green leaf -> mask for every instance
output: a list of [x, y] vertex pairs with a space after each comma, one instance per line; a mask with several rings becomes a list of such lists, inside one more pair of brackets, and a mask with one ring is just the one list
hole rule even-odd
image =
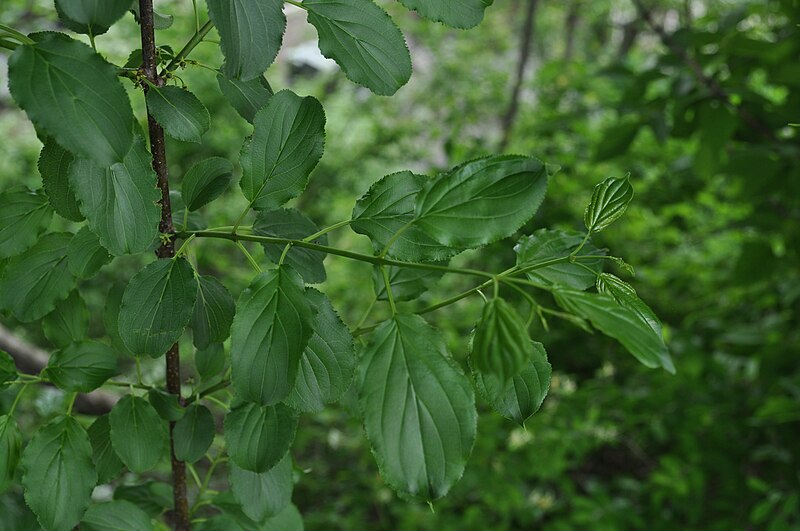
[[200, 350], [207, 349], [211, 343], [220, 343], [229, 337], [230, 331], [236, 308], [234, 299], [225, 287], [214, 276], [200, 276], [197, 283], [198, 287], [197, 297], [190, 323], [193, 330], [193, 342], [196, 348]]
[[423, 17], [455, 28], [466, 29], [476, 26], [483, 20], [484, 10], [493, 4], [493, 0], [400, 0], [401, 3], [409, 9], [416, 11]]
[[292, 409], [283, 404], [264, 406], [248, 402], [233, 408], [226, 416], [224, 422], [224, 434], [230, 458], [239, 467], [254, 472], [262, 473], [275, 466], [287, 453], [294, 438], [298, 422], [298, 416]]
[[635, 357], [644, 365], [651, 368], [663, 367], [669, 371], [670, 365], [667, 348], [660, 334], [656, 334], [649, 324], [640, 317], [636, 312], [619, 304], [610, 295], [581, 292], [570, 290], [559, 290], [554, 292], [555, 300], [565, 309], [590, 321], [592, 325], [604, 334], [616, 339]]
[[626, 152], [635, 139], [642, 125], [641, 119], [635, 118], [631, 120], [625, 120], [604, 130], [600, 138], [595, 147], [593, 158], [593, 162], [602, 162], [616, 157]]
[[215, 424], [213, 415], [204, 405], [193, 404], [187, 407], [183, 417], [176, 422], [173, 433], [175, 455], [179, 460], [191, 463], [199, 461], [209, 449], [213, 441], [215, 433]]
[[124, 500], [119, 500], [99, 504], [91, 505], [85, 514], [80, 527], [81, 531], [150, 531], [154, 529], [148, 514], [132, 503]]
[[181, 194], [185, 204], [190, 211], [194, 211], [216, 199], [229, 187], [233, 179], [233, 164], [226, 159], [219, 157], [211, 157], [194, 164], [185, 175], [182, 184]]
[[[174, 15], [167, 15], [154, 11], [153, 12], [153, 26], [155, 30], [162, 30], [170, 28], [174, 22]], [[139, 22], [140, 10], [138, 1], [134, 0], [134, 1], [130, 8], [138, 24]], [[138, 67], [140, 63], [134, 66]]]
[[225, 356], [224, 347], [221, 343], [211, 344], [208, 348], [201, 350], [197, 350], [195, 354], [195, 365], [198, 375], [202, 381], [207, 381], [222, 375], [225, 365]]
[[120, 310], [125, 289], [125, 285], [118, 283], [114, 283], [110, 289], [106, 299], [103, 315], [103, 321], [106, 333], [110, 337], [112, 344], [116, 350], [130, 356], [134, 355], [126, 347], [119, 333], [119, 318]]
[[220, 35], [220, 47], [226, 60], [221, 70], [229, 78], [235, 78], [245, 81], [253, 79], [262, 74], [273, 62], [280, 48], [286, 26], [286, 18], [283, 12], [283, 3], [279, 0], [207, 0], [209, 15]]
[[78, 232], [70, 241], [67, 253], [68, 265], [70, 271], [76, 278], [83, 279], [88, 279], [93, 277], [103, 266], [111, 261], [112, 257], [109, 253], [100, 243], [99, 239], [88, 227], [84, 226]]
[[101, 386], [107, 380], [118, 373], [116, 354], [108, 345], [94, 341], [87, 341], [79, 343], [74, 343], [52, 354], [45, 370], [50, 381], [58, 387], [66, 391], [89, 392]]
[[160, 259], [148, 265], [133, 277], [125, 290], [120, 311], [118, 324], [120, 336], [129, 350], [136, 355], [162, 356], [180, 338], [192, 315], [198, 290], [198, 285], [192, 265], [183, 257], [172, 259]]
[[69, 179], [69, 167], [74, 159], [72, 154], [60, 146], [49, 137], [45, 142], [38, 161], [38, 169], [43, 181], [44, 189], [54, 210], [60, 215], [66, 219], [77, 222], [83, 221], [84, 217], [80, 212], [78, 202], [70, 186]]
[[[394, 301], [405, 301], [415, 299], [432, 287], [443, 276], [444, 272], [424, 269], [393, 266], [385, 266], [392, 291]], [[379, 267], [373, 267], [373, 288], [378, 300], [388, 300], [384, 279]], [[437, 265], [447, 265], [447, 262], [438, 262]]]
[[240, 296], [231, 332], [231, 349], [232, 383], [238, 395], [245, 400], [267, 405], [281, 401], [290, 393], [297, 375], [299, 362], [311, 336], [314, 311], [307, 297], [299, 275], [286, 266], [260, 273]]
[[210, 115], [207, 109], [197, 97], [189, 91], [175, 86], [166, 86], [160, 87], [151, 85], [146, 94], [147, 110], [163, 128], [168, 135], [178, 140], [201, 143], [201, 136], [210, 128]]
[[255, 116], [253, 135], [244, 143], [240, 158], [243, 173], [240, 185], [245, 196], [255, 209], [275, 209], [290, 199], [299, 196], [306, 187], [310, 174], [323, 154], [325, 117], [321, 104], [315, 98], [308, 96], [302, 98], [288, 90], [283, 90], [274, 95]]
[[[577, 232], [542, 229], [536, 231], [530, 236], [523, 236], [513, 249], [517, 255], [517, 265], [523, 267], [559, 258], [566, 258], [581, 245], [585, 236]], [[594, 285], [598, 274], [602, 271], [602, 259], [585, 260], [580, 260], [580, 265], [572, 262], [566, 262], [535, 269], [527, 272], [526, 276], [535, 283], [544, 287], [561, 286], [574, 289], [583, 290]], [[578, 253], [578, 256], [590, 256], [605, 255], [605, 251], [595, 247], [590, 243], [586, 243]]]
[[121, 460], [132, 472], [141, 473], [153, 468], [158, 464], [165, 452], [167, 441], [165, 425], [154, 408], [143, 398], [131, 395], [125, 395], [112, 409], [109, 416], [110, 424], [111, 440], [114, 450]]
[[591, 199], [584, 215], [585, 225], [590, 232], [598, 232], [608, 226], [623, 215], [634, 194], [633, 189], [630, 183], [629, 176], [622, 178], [608, 178], [594, 187]]
[[[430, 179], [424, 176], [416, 175], [409, 171], [402, 171], [384, 177], [372, 185], [368, 191], [357, 201], [352, 213], [351, 227], [355, 232], [366, 235], [371, 239], [375, 253], [381, 253], [391, 241], [387, 254], [396, 258], [414, 261], [431, 261], [447, 259], [463, 250], [442, 245], [426, 234], [413, 224], [416, 201], [419, 193]], [[401, 231], [400, 235], [394, 238], [395, 234]]]
[[147, 250], [156, 239], [162, 209], [155, 203], [162, 197], [156, 186], [157, 179], [151, 165], [150, 154], [145, 148], [143, 138], [137, 137], [123, 161], [104, 168], [88, 159], [77, 158], [70, 167], [70, 183], [80, 203], [81, 211], [87, 219], [90, 228], [99, 238], [101, 245], [114, 255], [133, 254]]
[[500, 381], [504, 383], [520, 372], [523, 368], [534, 355], [534, 348], [528, 334], [525, 322], [511, 305], [502, 299], [495, 298], [488, 301], [483, 310], [482, 316], [476, 327], [471, 349], [470, 358], [473, 367], [483, 374], [495, 376]]
[[336, 312], [328, 298], [318, 290], [308, 289], [307, 296], [311, 306], [318, 310], [313, 323], [313, 333], [302, 355], [294, 386], [285, 403], [296, 410], [303, 412], [316, 412], [322, 410], [325, 404], [334, 402], [340, 399], [348, 389], [353, 379], [356, 361], [352, 335]]
[[57, 303], [55, 310], [42, 319], [42, 328], [45, 336], [56, 348], [64, 348], [72, 343], [84, 340], [88, 338], [89, 313], [86, 304], [77, 291], [73, 291], [65, 300]]
[[0, 309], [10, 310], [19, 321], [30, 322], [41, 318], [53, 311], [57, 302], [66, 298], [75, 285], [74, 279], [68, 270], [66, 252], [72, 235], [68, 233], [49, 233], [40, 238], [38, 242], [24, 253], [9, 260], [0, 282]]
[[486, 402], [490, 404], [493, 409], [503, 416], [518, 423], [522, 426], [527, 419], [539, 410], [549, 389], [552, 372], [552, 368], [547, 359], [546, 351], [541, 343], [533, 342], [533, 356], [523, 367], [521, 371], [510, 379], [504, 382], [492, 374], [485, 374], [475, 371], [474, 375], [477, 389]]
[[425, 233], [438, 242], [447, 246], [474, 248], [510, 236], [536, 213], [546, 193], [548, 178], [546, 166], [536, 158], [510, 155], [488, 157], [468, 162], [428, 182], [417, 198], [415, 224]]
[[366, 432], [383, 478], [390, 486], [404, 495], [429, 500], [444, 496], [461, 476], [475, 439], [477, 418], [472, 387], [469, 381], [447, 352], [443, 337], [419, 316], [400, 314], [382, 324], [375, 332], [371, 342], [360, 360], [358, 374], [360, 403], [363, 411]]
[[134, 118], [126, 91], [117, 79], [116, 69], [104, 60], [88, 46], [59, 33], [36, 34], [37, 44], [19, 46], [9, 60], [9, 88], [15, 100], [27, 113], [32, 122], [70, 152], [93, 160], [102, 167], [108, 167], [123, 160], [133, 144]]
[[91, 495], [97, 479], [95, 468], [92, 458], [92, 449], [87, 433], [75, 418], [62, 416], [52, 421], [38, 430], [23, 452], [21, 464], [24, 470], [22, 479], [26, 503], [36, 515], [41, 526], [49, 531], [69, 531], [79, 522], [91, 500]]
[[14, 481], [15, 473], [22, 449], [22, 436], [15, 420], [12, 416], [6, 415], [0, 416], [0, 493], [4, 492]]
[[7, 386], [3, 385], [7, 382], [17, 379], [18, 375], [14, 359], [9, 354], [4, 351], [0, 350], [0, 390], [3, 390]]
[[274, 93], [273, 90], [266, 79], [263, 75], [247, 81], [243, 81], [238, 79], [229, 79], [218, 73], [217, 78], [220, 89], [228, 103], [248, 122], [253, 123], [257, 111], [263, 107], [269, 100]]
[[98, 475], [98, 484], [105, 484], [118, 475], [123, 466], [122, 462], [114, 451], [111, 441], [111, 431], [108, 413], [97, 418], [92, 424], [87, 431], [93, 451], [93, 459]]
[[295, 505], [289, 504], [277, 515], [263, 522], [262, 531], [303, 531], [304, 527], [302, 517]]
[[293, 489], [293, 478], [291, 457], [287, 453], [275, 466], [261, 473], [251, 472], [231, 463], [229, 479], [232, 493], [246, 515], [256, 522], [260, 522], [281, 512], [290, 502]]
[[[632, 311], [640, 317], [653, 331], [658, 337], [662, 337], [662, 325], [660, 320], [652, 309], [638, 297], [634, 288], [614, 275], [603, 273], [597, 279], [597, 289], [599, 293], [610, 295], [619, 305]], [[676, 373], [674, 365], [668, 352], [664, 351], [664, 355], [661, 358], [661, 364], [669, 373]]]
[[68, 28], [77, 32], [97, 36], [107, 32], [109, 28], [127, 12], [131, 5], [130, 0], [56, 0], [55, 3], [59, 16]]
[[394, 94], [399, 88], [407, 83], [411, 75], [411, 60], [403, 35], [386, 12], [369, 0], [305, 0], [302, 4], [308, 12], [308, 21], [318, 30], [319, 48], [324, 56], [336, 61], [350, 80], [368, 88], [374, 93], [388, 96]]
[[181, 405], [178, 395], [169, 393], [157, 388], [150, 388], [147, 395], [148, 400], [161, 418], [167, 421], [178, 421], [183, 417], [186, 411]]
[[35, 244], [41, 233], [45, 231], [49, 225], [52, 218], [53, 211], [48, 203], [46, 196], [39, 192], [33, 192], [22, 186], [17, 186], [0, 193], [0, 259], [8, 258], [19, 254], [25, 251]]
[[[280, 209], [259, 212], [253, 225], [253, 232], [258, 235], [301, 240], [318, 232], [318, 228], [307, 216], [295, 209]], [[285, 256], [284, 263], [290, 266], [301, 275], [305, 282], [312, 283], [320, 283], [326, 281], [326, 274], [323, 262], [326, 255], [321, 252], [293, 246]], [[277, 264], [286, 245], [262, 243], [267, 259]], [[323, 235], [312, 242], [322, 245], [328, 245], [328, 235]]]

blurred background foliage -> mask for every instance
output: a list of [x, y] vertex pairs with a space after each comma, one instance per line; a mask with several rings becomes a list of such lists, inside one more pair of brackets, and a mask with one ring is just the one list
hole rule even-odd
[[[348, 82], [315, 53], [314, 32], [293, 8], [283, 52], [267, 75], [275, 90], [286, 87], [321, 99], [327, 115], [326, 153], [298, 205], [321, 226], [347, 218], [356, 198], [381, 176], [403, 169], [433, 174], [463, 161], [500, 150], [537, 156], [560, 167], [540, 212], [524, 232], [545, 226], [580, 230], [583, 209], [596, 182], [630, 172], [637, 195], [626, 217], [601, 235], [597, 245], [607, 245], [637, 267], [633, 285], [662, 318], [678, 375], [645, 369], [610, 339], [585, 333], [566, 322], [551, 322], [548, 332], [534, 322], [531, 335], [546, 345], [554, 371], [553, 385], [541, 411], [521, 429], [482, 405], [477, 442], [464, 476], [449, 496], [430, 507], [402, 502], [382, 483], [349, 398], [319, 415], [303, 417], [293, 452], [298, 480], [293, 498], [309, 529], [464, 530], [503, 529], [800, 529], [800, 150], [800, 0], [498, 0], [479, 27], [464, 33], [421, 20], [394, 4], [383, 2], [407, 36], [414, 63], [413, 80], [393, 98], [380, 98]], [[193, 162], [214, 154], [235, 160], [250, 126], [225, 102], [212, 71], [192, 65], [177, 73], [211, 111], [212, 125], [201, 148], [168, 139], [169, 168], [175, 183]], [[40, 187], [36, 161], [41, 146], [29, 122], [8, 96], [5, 65], [0, 65], [0, 189], [19, 183]], [[326, 290], [348, 323], [354, 324], [373, 297], [368, 266], [329, 257]], [[224, 242], [195, 245], [199, 270], [221, 275], [236, 296], [252, 275], [247, 265]], [[80, 287], [92, 313], [91, 336], [104, 337], [103, 311], [110, 285], [125, 283], [142, 264], [128, 257]], [[2, 0], [0, 21], [27, 32], [60, 29], [51, 2], [44, 0]], [[469, 300], [430, 316], [446, 333], [455, 357], [464, 362], [468, 335], [480, 312], [480, 299]], [[159, 44], [179, 48], [195, 27], [189, 0], [158, 0], [155, 9], [175, 16], [174, 26], [157, 34]], [[116, 64], [124, 64], [139, 34], [130, 15], [97, 40], [99, 50]], [[64, 399], [57, 390], [43, 388], [25, 395], [20, 421], [24, 429], [59, 409]], [[498, 271], [513, 263], [512, 241], [458, 257], [458, 265]], [[208, 226], [229, 225], [245, 203], [235, 186], [193, 223]], [[17, 491], [0, 496], [0, 529], [27, 529], [34, 525]], [[32, 343], [51, 349], [39, 326], [23, 326], [2, 315], [3, 324]], [[423, 305], [470, 286], [465, 279], [445, 277], [438, 288], [420, 300]], [[332, 236], [334, 245], [370, 252], [367, 239], [346, 230]], [[201, 44], [191, 58], [216, 69], [222, 60], [214, 44]], [[128, 499], [158, 503], [158, 488], [127, 493]], [[145, 363], [145, 379], [161, 379], [161, 362]], [[521, 56], [525, 60], [515, 111], [511, 110]], [[190, 341], [184, 345], [187, 378], [194, 377]], [[0, 393], [0, 411], [6, 411], [15, 394]], [[143, 99], [131, 89], [133, 106], [142, 117]]]

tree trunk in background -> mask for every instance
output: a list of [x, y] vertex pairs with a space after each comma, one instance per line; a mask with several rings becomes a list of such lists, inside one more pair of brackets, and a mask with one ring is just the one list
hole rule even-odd
[[623, 35], [617, 54], [617, 58], [621, 60], [627, 55], [633, 46], [639, 34], [638, 20], [636, 19], [625, 24], [622, 29]]
[[565, 40], [564, 61], [567, 62], [571, 61], [574, 55], [574, 50], [576, 34], [576, 31], [580, 17], [579, 16], [579, 8], [578, 1], [574, 0], [571, 4], [565, 21]]
[[528, 0], [524, 23], [520, 39], [519, 56], [514, 83], [512, 89], [509, 106], [501, 122], [501, 129], [502, 135], [498, 150], [501, 151], [505, 150], [511, 135], [518, 112], [519, 104], [519, 98], [525, 75], [526, 68], [529, 61], [533, 33], [535, 14], [538, 0]]

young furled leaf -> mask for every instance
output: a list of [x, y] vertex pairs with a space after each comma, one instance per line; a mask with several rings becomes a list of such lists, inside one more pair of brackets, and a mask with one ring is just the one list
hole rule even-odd
[[311, 336], [315, 310], [310, 303], [298, 274], [287, 265], [259, 274], [240, 297], [231, 331], [231, 349], [232, 383], [238, 395], [245, 400], [267, 405], [282, 401], [291, 391], [295, 381], [301, 357]]
[[[530, 236], [523, 236], [514, 248], [517, 258], [517, 265], [521, 267], [529, 266], [553, 259], [569, 257], [572, 252], [580, 246], [585, 236], [577, 232], [541, 229], [536, 231]], [[602, 259], [582, 260], [578, 263], [564, 262], [527, 271], [526, 276], [533, 282], [544, 287], [559, 286], [581, 290], [586, 289], [594, 285], [598, 274], [602, 271]], [[605, 250], [599, 249], [588, 242], [578, 251], [578, 256], [590, 255], [594, 256], [606, 254]]]
[[319, 48], [323, 55], [336, 61], [350, 80], [366, 87], [376, 94], [390, 96], [407, 83], [411, 75], [411, 60], [403, 35], [386, 12], [370, 0], [305, 0], [302, 5], [308, 12], [308, 21], [318, 30]]
[[127, 348], [136, 355], [162, 356], [180, 338], [192, 315], [197, 295], [198, 285], [192, 265], [183, 256], [172, 259], [160, 259], [148, 265], [133, 277], [125, 290], [119, 315], [119, 333]]
[[482, 316], [476, 327], [470, 357], [473, 367], [479, 372], [496, 377], [499, 381], [504, 383], [519, 373], [522, 369], [534, 356], [534, 347], [528, 335], [525, 322], [512, 307], [503, 299], [495, 298], [488, 301], [483, 310]]
[[125, 395], [112, 409], [109, 416], [110, 423], [111, 441], [116, 453], [124, 464], [133, 472], [142, 473], [156, 466], [164, 454], [167, 442], [167, 436], [164, 424], [153, 407], [143, 398], [131, 395]]
[[477, 371], [473, 371], [478, 391], [493, 409], [505, 417], [516, 422], [522, 426], [527, 419], [539, 410], [549, 389], [552, 372], [552, 368], [547, 359], [546, 351], [541, 343], [533, 342], [533, 355], [518, 373], [509, 380], [504, 382], [492, 374], [484, 374]]
[[430, 179], [425, 176], [413, 174], [409, 171], [402, 171], [384, 177], [372, 185], [368, 191], [357, 201], [352, 213], [351, 227], [355, 232], [367, 235], [371, 240], [376, 254], [387, 250], [387, 255], [406, 260], [417, 261], [430, 261], [443, 260], [462, 252], [462, 248], [443, 245], [421, 231], [413, 222], [417, 196]]
[[85, 302], [76, 289], [66, 299], [57, 303], [55, 310], [43, 318], [42, 327], [45, 337], [58, 348], [64, 348], [73, 343], [87, 339], [89, 323], [89, 312]]
[[558, 290], [554, 292], [555, 300], [565, 309], [590, 321], [592, 325], [606, 335], [616, 339], [635, 357], [644, 365], [651, 368], [663, 367], [670, 372], [674, 372], [674, 367], [663, 339], [639, 313], [618, 303], [612, 296], [571, 290]]
[[164, 129], [168, 135], [178, 140], [201, 143], [201, 136], [210, 128], [210, 114], [206, 108], [195, 95], [187, 90], [174, 86], [150, 86], [146, 95], [147, 110]]
[[133, 143], [134, 119], [127, 93], [117, 78], [116, 69], [88, 46], [59, 33], [35, 34], [36, 44], [19, 46], [9, 60], [9, 88], [15, 100], [26, 112], [33, 123], [55, 139], [57, 143], [76, 155], [90, 159], [105, 168], [122, 161], [130, 150]]
[[33, 192], [22, 186], [17, 186], [0, 193], [0, 259], [8, 258], [19, 254], [25, 251], [35, 244], [41, 233], [45, 231], [49, 225], [52, 218], [53, 211], [48, 203], [46, 196], [39, 192]]
[[265, 105], [274, 93], [273, 89], [263, 75], [247, 81], [226, 78], [223, 74], [218, 74], [217, 78], [220, 89], [228, 102], [244, 119], [251, 123], [253, 123], [257, 111]]
[[472, 248], [481, 246], [511, 235], [535, 214], [544, 198], [548, 182], [548, 173], [545, 164], [535, 158], [510, 155], [488, 157], [465, 163], [428, 182], [417, 198], [414, 224], [430, 237], [442, 244], [450, 246]]
[[294, 438], [298, 422], [298, 416], [292, 409], [283, 404], [264, 406], [252, 403], [244, 403], [233, 408], [226, 416], [224, 422], [224, 434], [229, 455], [232, 461], [242, 468], [253, 472], [262, 473], [273, 467], [286, 455]]
[[7, 388], [6, 382], [18, 379], [18, 373], [14, 359], [7, 353], [1, 350], [0, 351], [0, 390]]
[[21, 322], [30, 322], [41, 318], [53, 311], [57, 302], [66, 298], [75, 285], [75, 281], [67, 268], [67, 250], [72, 235], [68, 233], [49, 233], [40, 238], [38, 242], [24, 253], [9, 260], [0, 281], [0, 309], [10, 310]]
[[[306, 216], [301, 212], [295, 209], [280, 209], [259, 212], [253, 225], [253, 232], [258, 235], [294, 239], [302, 239], [318, 232], [318, 227]], [[320, 283], [326, 281], [326, 274], [323, 262], [326, 255], [322, 252], [298, 247], [294, 247], [289, 250], [284, 259], [284, 263], [290, 266], [301, 275], [305, 282], [312, 283]], [[266, 255], [273, 263], [278, 264], [283, 252], [285, 245], [279, 244], [262, 243]], [[313, 242], [322, 245], [328, 245], [327, 235], [322, 235]]]
[[199, 461], [206, 453], [212, 444], [215, 433], [215, 424], [213, 415], [205, 406], [198, 404], [192, 404], [186, 408], [186, 412], [181, 419], [176, 422], [173, 433], [175, 455], [179, 460], [191, 463]]
[[310, 174], [323, 154], [325, 117], [321, 104], [313, 97], [301, 97], [288, 90], [283, 90], [271, 97], [266, 105], [255, 115], [253, 135], [244, 143], [240, 158], [242, 168], [241, 189], [254, 209], [276, 209], [289, 200], [300, 195], [306, 187]]
[[[632, 286], [613, 275], [605, 273], [601, 273], [597, 279], [597, 289], [599, 293], [609, 295], [620, 305], [636, 313], [653, 331], [658, 337], [662, 337], [662, 325], [660, 320], [652, 309], [637, 296], [636, 292]], [[675, 373], [675, 367], [668, 353], [662, 357], [662, 366], [670, 373]]]
[[309, 288], [306, 293], [312, 307], [318, 310], [313, 322], [313, 333], [302, 355], [293, 389], [285, 401], [287, 405], [301, 412], [314, 412], [322, 410], [326, 404], [339, 400], [349, 388], [353, 378], [356, 360], [352, 336], [348, 328], [337, 314], [329, 299], [319, 291]]
[[207, 349], [211, 343], [220, 343], [229, 337], [236, 308], [234, 299], [225, 287], [214, 276], [201, 276], [197, 277], [198, 293], [190, 323], [193, 331], [193, 344], [200, 350]]
[[623, 215], [634, 194], [633, 188], [630, 182], [629, 176], [622, 178], [608, 178], [594, 187], [591, 199], [584, 215], [585, 226], [590, 232], [598, 232], [608, 226]]
[[87, 433], [76, 419], [70, 416], [61, 416], [39, 429], [24, 450], [21, 462], [24, 472], [22, 479], [26, 503], [36, 515], [41, 526], [49, 531], [69, 531], [80, 521], [90, 501], [92, 492], [97, 480], [95, 466], [92, 460], [92, 448]]
[[485, 9], [493, 4], [493, 0], [400, 0], [401, 3], [409, 9], [416, 11], [423, 17], [453, 27], [461, 29], [468, 29], [478, 25], [482, 21]]
[[55, 351], [51, 356], [45, 371], [46, 375], [52, 383], [63, 390], [77, 392], [89, 392], [101, 386], [107, 380], [118, 373], [117, 360], [115, 352], [105, 344], [94, 341], [87, 341], [79, 343], [74, 343], [61, 350]]
[[78, 232], [71, 240], [67, 251], [68, 265], [70, 271], [76, 278], [83, 279], [88, 279], [92, 277], [106, 264], [110, 262], [113, 258], [105, 248], [100, 243], [99, 239], [88, 227], [84, 226]]
[[286, 18], [283, 12], [283, 2], [279, 0], [207, 0], [209, 15], [220, 35], [220, 47], [226, 59], [221, 71], [228, 77], [246, 81], [251, 80], [262, 74], [273, 62], [280, 48], [286, 26]]
[[86, 158], [77, 158], [70, 167], [70, 183], [79, 201], [81, 211], [85, 216], [92, 231], [97, 235], [102, 246], [115, 255], [132, 254], [147, 250], [157, 238], [161, 210], [156, 203], [161, 197], [156, 185], [157, 177], [151, 166], [151, 158], [141, 137], [137, 137], [122, 161], [105, 168]]
[[52, 139], [47, 138], [38, 160], [38, 169], [43, 181], [44, 189], [54, 210], [61, 216], [71, 221], [79, 222], [85, 220], [80, 211], [78, 202], [71, 188], [69, 181], [69, 166], [75, 158], [72, 154], [60, 146]]
[[219, 197], [229, 186], [233, 179], [233, 163], [221, 157], [211, 157], [194, 164], [185, 175], [182, 184], [181, 195], [187, 208], [191, 211], [195, 211]]
[[275, 466], [261, 473], [252, 472], [244, 469], [231, 462], [229, 468], [229, 481], [234, 498], [241, 506], [244, 513], [255, 522], [260, 522], [281, 512], [290, 502], [293, 489], [293, 483], [292, 461], [288, 452]]
[[447, 352], [443, 337], [419, 316], [399, 314], [380, 325], [360, 361], [358, 372], [359, 398], [364, 417], [366, 432], [383, 478], [393, 488], [404, 495], [429, 501], [445, 495], [461, 476], [475, 440], [477, 416], [472, 385]]

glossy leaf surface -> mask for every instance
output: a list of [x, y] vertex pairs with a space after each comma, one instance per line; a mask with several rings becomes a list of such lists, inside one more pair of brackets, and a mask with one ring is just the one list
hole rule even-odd
[[36, 515], [41, 526], [47, 530], [67, 531], [73, 528], [80, 520], [89, 504], [97, 476], [92, 458], [92, 449], [87, 433], [75, 418], [61, 416], [39, 429], [25, 449], [21, 461], [24, 471], [22, 479], [26, 503]]
[[233, 462], [241, 468], [253, 472], [262, 473], [273, 467], [286, 455], [294, 438], [298, 420], [297, 414], [290, 408], [283, 404], [264, 406], [252, 403], [244, 403], [232, 409], [226, 416], [224, 423], [224, 433], [229, 455]]
[[293, 389], [285, 401], [287, 405], [301, 412], [314, 412], [322, 410], [326, 404], [339, 400], [349, 387], [353, 379], [356, 361], [352, 335], [336, 312], [328, 298], [318, 290], [308, 289], [307, 294], [310, 304], [318, 310], [313, 322], [313, 333], [302, 355]]
[[136, 355], [161, 356], [180, 338], [193, 313], [198, 288], [193, 268], [187, 259], [181, 257], [174, 259], [160, 259], [148, 265], [133, 277], [126, 288], [122, 301], [118, 323], [120, 336], [129, 350]]
[[301, 357], [311, 336], [314, 314], [299, 275], [286, 266], [260, 273], [242, 294], [237, 304], [237, 310], [231, 331], [231, 347], [232, 383], [238, 395], [245, 400], [267, 405], [282, 401], [291, 391], [296, 378]]
[[411, 60], [403, 35], [386, 12], [369, 0], [305, 0], [302, 5], [308, 10], [308, 21], [317, 29], [320, 50], [324, 56], [336, 61], [350, 80], [364, 86], [379, 95], [392, 95], [409, 80], [411, 73]]
[[19, 46], [9, 60], [9, 87], [15, 100], [27, 113], [32, 122], [72, 153], [91, 159], [102, 167], [108, 167], [123, 160], [132, 146], [134, 119], [128, 96], [117, 78], [115, 68], [104, 60], [87, 45], [58, 33], [36, 34], [37, 42], [33, 45]]
[[475, 439], [477, 418], [472, 387], [468, 379], [447, 353], [443, 337], [419, 316], [401, 314], [382, 324], [376, 331], [360, 362], [358, 371], [359, 399], [363, 412], [366, 431], [383, 478], [391, 486], [404, 495], [429, 500], [444, 496], [461, 476]]
[[276, 209], [287, 201], [301, 194], [306, 187], [310, 173], [314, 168], [322, 155], [324, 146], [325, 115], [320, 103], [312, 97], [301, 97], [286, 89], [271, 97], [266, 105], [255, 115], [253, 135], [244, 143], [240, 159], [243, 172], [240, 185], [245, 196], [255, 209]]

